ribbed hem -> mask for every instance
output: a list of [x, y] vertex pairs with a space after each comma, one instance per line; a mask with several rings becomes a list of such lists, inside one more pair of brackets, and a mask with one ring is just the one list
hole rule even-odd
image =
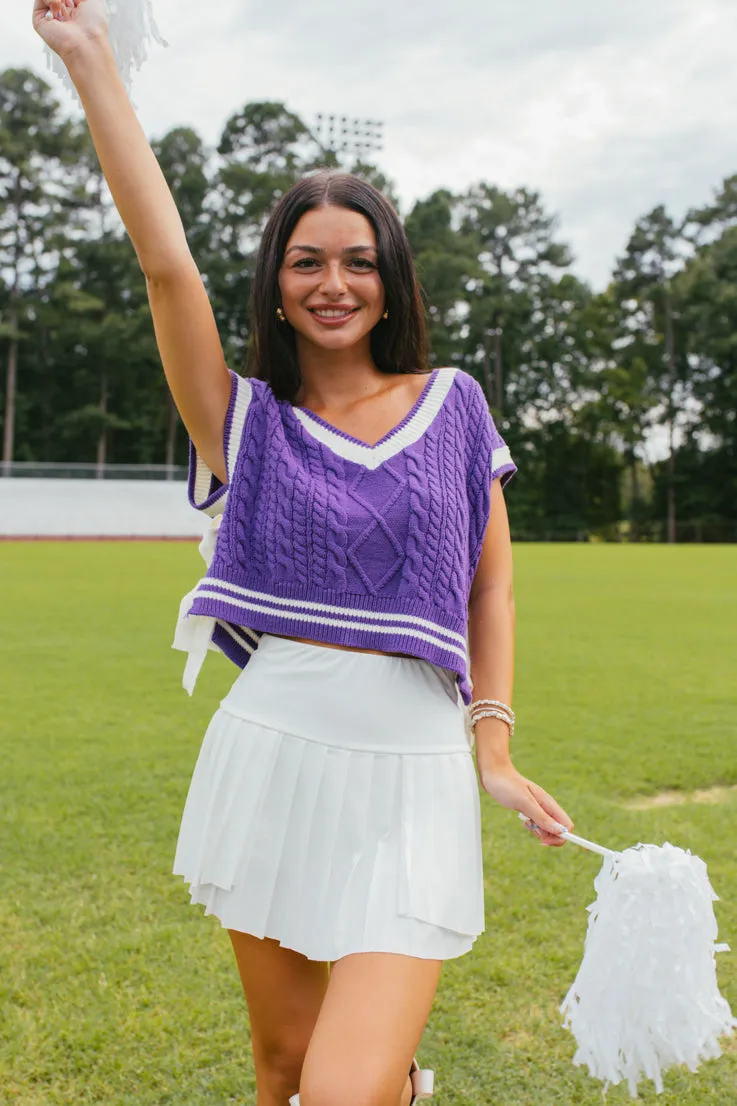
[[389, 597], [340, 596], [308, 589], [289, 589], [292, 594], [277, 594], [264, 588], [242, 586], [206, 577], [197, 586], [189, 614], [215, 618], [219, 624], [213, 640], [240, 668], [247, 663], [259, 634], [264, 632], [306, 638], [327, 643], [411, 655], [448, 669], [456, 674], [464, 704], [471, 702], [471, 690], [468, 680], [468, 655], [464, 622], [426, 603]]

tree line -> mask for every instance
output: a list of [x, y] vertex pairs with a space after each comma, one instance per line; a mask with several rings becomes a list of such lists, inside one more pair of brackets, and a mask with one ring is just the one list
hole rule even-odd
[[[677, 220], [661, 205], [638, 220], [605, 291], [596, 292], [571, 272], [572, 256], [538, 193], [523, 187], [508, 191], [482, 180], [460, 194], [442, 188], [415, 203], [404, 220], [426, 300], [434, 364], [455, 364], [478, 378], [521, 472], [506, 497], [515, 538], [698, 541], [737, 541], [737, 174], [721, 183], [709, 202]], [[3, 473], [10, 474], [12, 461], [112, 464], [185, 464], [188, 444], [161, 373], [142, 273], [107, 192], [85, 125], [66, 116], [48, 84], [30, 69], [0, 71], [0, 354], [6, 372], [2, 395]], [[320, 144], [306, 123], [280, 102], [252, 102], [230, 116], [214, 150], [190, 127], [176, 127], [152, 144], [178, 205], [191, 247], [209, 292], [228, 361], [233, 369], [245, 372], [251, 334], [247, 309], [257, 243], [271, 207], [296, 178], [319, 166], [334, 165], [363, 174], [392, 198], [393, 184], [373, 165], [352, 162]], [[647, 464], [645, 443], [656, 434], [665, 459]]]

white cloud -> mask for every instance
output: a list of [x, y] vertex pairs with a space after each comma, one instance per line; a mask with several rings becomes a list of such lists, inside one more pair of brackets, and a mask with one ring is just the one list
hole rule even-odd
[[[733, 44], [737, 39], [737, 3], [727, 0], [601, 0], [597, 6], [585, 0], [460, 0], [414, 4], [376, 0], [370, 5], [345, 4], [345, 0], [284, 0], [269, 6], [261, 0], [221, 0], [216, 4], [153, 0], [169, 51], [155, 51], [136, 84], [135, 95], [146, 132], [157, 135], [176, 123], [190, 123], [212, 143], [227, 117], [249, 99], [280, 99], [310, 121], [319, 110], [383, 118], [387, 126], [387, 146], [380, 163], [396, 181], [404, 205], [438, 187], [462, 188], [481, 178], [506, 186], [527, 185], [541, 191], [548, 208], [561, 214], [561, 236], [573, 244], [579, 273], [602, 286], [637, 217], [662, 201], [677, 213], [706, 200], [723, 177], [737, 170], [737, 88], [733, 79]], [[15, 22], [5, 22], [0, 64], [42, 65], [42, 47], [30, 28], [30, 5], [14, 0]]]

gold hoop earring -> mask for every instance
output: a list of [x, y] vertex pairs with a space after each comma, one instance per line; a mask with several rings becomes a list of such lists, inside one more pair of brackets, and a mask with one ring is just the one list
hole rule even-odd
[[388, 320], [389, 316], [389, 313], [387, 309], [383, 314], [381, 319]]
[[286, 320], [286, 318], [282, 308], [277, 306], [276, 313], [277, 317], [280, 322], [284, 323]]

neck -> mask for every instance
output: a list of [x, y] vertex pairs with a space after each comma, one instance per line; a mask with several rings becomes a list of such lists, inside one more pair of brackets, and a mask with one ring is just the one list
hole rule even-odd
[[383, 378], [371, 355], [370, 338], [348, 349], [330, 350], [306, 342], [297, 337], [297, 355], [302, 384], [295, 403], [315, 409], [339, 409], [376, 390], [377, 381]]

